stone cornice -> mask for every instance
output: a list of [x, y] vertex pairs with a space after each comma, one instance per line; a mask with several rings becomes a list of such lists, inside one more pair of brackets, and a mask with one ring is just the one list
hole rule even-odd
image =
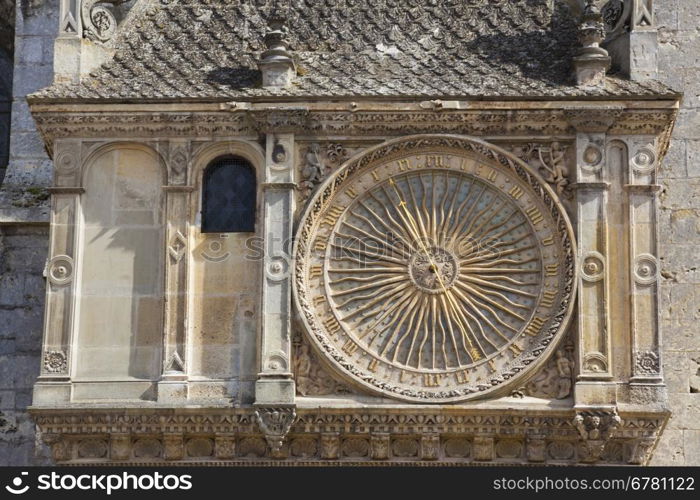
[[[466, 407], [432, 408], [428, 407], [398, 408], [321, 408], [297, 407], [295, 420], [290, 430], [288, 441], [278, 458], [294, 465], [327, 464], [339, 459], [371, 463], [375, 460], [437, 465], [443, 463], [510, 463], [514, 460], [566, 464], [591, 460], [577, 425], [575, 408], [548, 408], [527, 404], [517, 410]], [[88, 459], [94, 463], [112, 463], [120, 461], [161, 463], [165, 460], [180, 460], [183, 455], [209, 465], [218, 461], [250, 465], [271, 459], [252, 408], [90, 408], [81, 406], [71, 409], [31, 408], [30, 412], [41, 430], [43, 439], [51, 445], [55, 460], [65, 463]], [[668, 417], [667, 412], [641, 412], [619, 411], [619, 426], [607, 442], [598, 462], [612, 464], [638, 464], [647, 462], [652, 448]]]
[[436, 106], [434, 101], [417, 103], [349, 103], [294, 105], [260, 105], [248, 103], [230, 103], [226, 105], [181, 104], [164, 107], [149, 105], [56, 105], [32, 104], [32, 111], [38, 127], [51, 151], [55, 140], [71, 138], [132, 139], [136, 140], [184, 137], [230, 137], [253, 136], [266, 133], [291, 132], [302, 135], [325, 136], [396, 136], [431, 133], [447, 133], [477, 136], [571, 136], [577, 132], [605, 128], [611, 135], [648, 135], [661, 136], [661, 152], [665, 149], [677, 112], [678, 101], [590, 102], [504, 102], [498, 103], [453, 101]]

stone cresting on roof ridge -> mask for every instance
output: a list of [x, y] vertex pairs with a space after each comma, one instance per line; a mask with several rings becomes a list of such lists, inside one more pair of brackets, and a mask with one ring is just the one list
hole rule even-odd
[[[598, 89], [577, 89], [571, 77], [571, 61], [577, 49], [576, 22], [560, 0], [298, 0], [279, 2], [264, 0], [147, 0], [138, 17], [131, 21], [119, 38], [115, 57], [79, 84], [55, 85], [33, 95], [38, 99], [59, 99], [172, 100], [196, 98], [218, 100], [275, 97], [358, 97], [400, 96], [421, 97], [556, 97], [676, 94], [661, 84], [608, 79], [606, 86]], [[287, 6], [290, 50], [294, 52], [299, 74], [290, 88], [262, 88], [256, 62], [261, 54], [268, 19], [277, 3]]]

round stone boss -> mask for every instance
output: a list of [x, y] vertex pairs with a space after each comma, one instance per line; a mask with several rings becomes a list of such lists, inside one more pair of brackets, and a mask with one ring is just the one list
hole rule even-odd
[[525, 164], [503, 150], [480, 140], [459, 136], [410, 136], [381, 144], [350, 159], [318, 188], [301, 218], [294, 247], [294, 296], [307, 335], [328, 366], [349, 382], [376, 394], [410, 402], [445, 403], [477, 398], [500, 391], [540, 364], [551, 352], [567, 326], [572, 311], [577, 280], [576, 250], [571, 224], [552, 190]]

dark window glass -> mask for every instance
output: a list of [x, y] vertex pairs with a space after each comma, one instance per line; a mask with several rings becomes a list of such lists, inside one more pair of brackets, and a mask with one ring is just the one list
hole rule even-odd
[[208, 166], [204, 173], [203, 188], [202, 231], [206, 233], [241, 232], [251, 232], [255, 231], [256, 199], [256, 181], [254, 168], [247, 161], [237, 158], [228, 158], [218, 160]]

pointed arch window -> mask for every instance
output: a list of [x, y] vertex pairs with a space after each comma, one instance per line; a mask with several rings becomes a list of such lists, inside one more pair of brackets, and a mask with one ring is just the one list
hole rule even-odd
[[218, 158], [205, 169], [203, 180], [202, 205], [202, 233], [254, 232], [256, 216], [256, 197], [257, 191], [255, 170], [249, 162], [239, 157]]

